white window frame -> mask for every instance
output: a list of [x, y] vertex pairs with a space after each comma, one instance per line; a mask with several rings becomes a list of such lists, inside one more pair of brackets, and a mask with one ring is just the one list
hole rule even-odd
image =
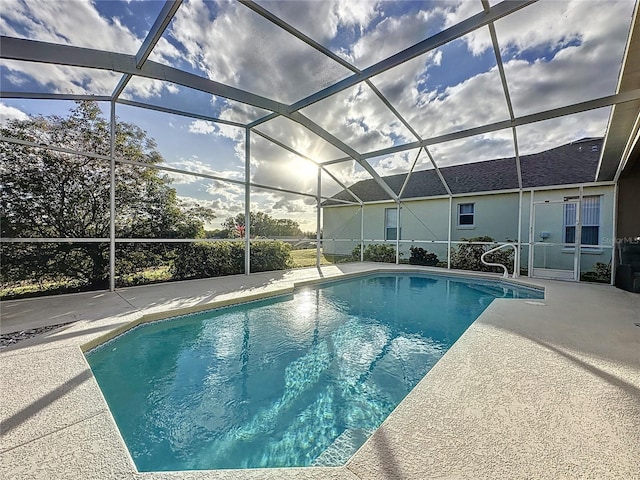
[[[475, 212], [476, 214], [475, 206], [475, 202], [467, 202], [463, 203], [457, 203], [457, 229], [474, 229], [476, 224], [475, 223]], [[461, 216], [472, 216], [472, 224], [466, 224], [461, 223]], [[469, 205], [473, 208], [471, 213], [468, 212], [464, 213], [461, 212], [463, 206], [469, 206]]]
[[[400, 230], [397, 225], [397, 207], [391, 208], [385, 208], [384, 231], [384, 241], [397, 241], [397, 235], [401, 234]], [[395, 229], [396, 233], [396, 236], [390, 237], [389, 234], [389, 229]]]
[[[585, 244], [583, 240], [585, 236], [581, 235], [581, 251], [584, 253], [601, 253], [600, 243], [602, 227], [602, 195], [590, 195], [583, 196], [580, 205], [580, 218], [581, 226], [583, 233], [585, 227], [598, 227], [598, 236], [596, 244]], [[574, 246], [568, 246], [567, 237], [567, 227], [574, 227], [574, 242], [571, 243], [575, 245], [575, 212], [573, 216], [574, 220], [572, 224], [567, 223], [567, 208], [570, 204], [575, 209], [575, 203], [566, 203], [563, 209], [563, 225], [562, 229], [564, 246], [563, 251], [570, 252], [574, 251]], [[585, 214], [585, 206], [597, 199], [597, 223], [590, 219], [591, 215]]]

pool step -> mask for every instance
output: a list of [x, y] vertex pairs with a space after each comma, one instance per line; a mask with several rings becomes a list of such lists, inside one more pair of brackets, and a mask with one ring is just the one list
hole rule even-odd
[[344, 465], [357, 450], [369, 437], [375, 431], [368, 429], [346, 429], [342, 434], [337, 437], [331, 445], [314, 460], [311, 466], [339, 466]]

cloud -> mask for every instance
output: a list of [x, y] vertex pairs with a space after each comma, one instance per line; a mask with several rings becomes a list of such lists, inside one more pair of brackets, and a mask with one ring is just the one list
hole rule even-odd
[[397, 143], [404, 143], [416, 139], [411, 133], [366, 84], [361, 84], [346, 90], [302, 110], [302, 112], [352, 148], [363, 153], [392, 146]]
[[[448, 28], [480, 12], [483, 10], [480, 3], [481, 2], [459, 1], [454, 4], [450, 4], [448, 9], [444, 13], [445, 21], [444, 28]], [[494, 1], [493, 4], [498, 3]]]
[[185, 58], [193, 68], [203, 72], [208, 78], [277, 100], [289, 103], [304, 97], [319, 89], [347, 76], [350, 72], [335, 62], [236, 2], [205, 3], [201, 0], [193, 0], [182, 5], [170, 25], [170, 38], [185, 51]]
[[[0, 27], [3, 35], [128, 54], [135, 54], [143, 41], [116, 17], [106, 18], [101, 16], [93, 2], [87, 1], [76, 1], [72, 2], [37, 0], [26, 2], [15, 0], [3, 0]], [[57, 93], [92, 94], [111, 94], [122, 75], [113, 72], [64, 66], [39, 64], [14, 61], [3, 61], [11, 73], [6, 79], [17, 87], [31, 79], [39, 84], [48, 92]], [[180, 52], [165, 39], [161, 39], [152, 53], [152, 59], [167, 62], [170, 58], [180, 58]], [[141, 97], [146, 98], [159, 94], [165, 86], [158, 80], [138, 79], [135, 92]]]
[[[614, 93], [628, 32], [633, 3], [628, 1], [608, 2], [541, 2], [530, 6], [497, 23], [496, 29], [503, 56], [506, 60], [505, 71], [514, 100], [514, 107], [520, 115], [599, 97]], [[482, 48], [470, 38], [471, 48], [476, 49]]]
[[288, 189], [303, 193], [311, 193], [315, 192], [317, 177], [317, 168], [308, 160], [301, 158], [258, 136], [253, 136], [251, 146], [251, 182], [258, 184]]
[[[398, 152], [392, 155], [369, 159], [368, 161], [380, 176], [386, 176], [405, 173], [409, 172], [416, 158], [417, 150], [410, 150], [408, 151]], [[421, 152], [421, 157], [425, 157], [425, 154]]]
[[176, 189], [177, 195], [182, 204], [186, 206], [199, 206], [211, 209], [217, 218], [206, 228], [221, 228], [222, 224], [226, 218], [231, 217], [244, 212], [244, 186], [200, 178], [193, 177], [195, 181], [188, 183], [172, 183]]
[[29, 119], [29, 116], [25, 113], [17, 108], [9, 106], [1, 102], [0, 103], [0, 125], [5, 125], [8, 121], [13, 120], [24, 121]]
[[[609, 94], [614, 90], [634, 2], [604, 2], [566, 1], [537, 3], [495, 23], [513, 104], [517, 116]], [[346, 70], [236, 2], [208, 2], [193, 0], [183, 3], [165, 35], [153, 52], [152, 59], [165, 63], [179, 62], [211, 79], [285, 102], [292, 102], [351, 74]], [[491, 58], [491, 41], [486, 27], [371, 79], [405, 118], [425, 138], [506, 119], [508, 112], [497, 69]], [[285, 20], [362, 68], [397, 52], [481, 10], [480, 2], [438, 2], [429, 11], [414, 3], [398, 4], [379, 2], [313, 2], [313, 14], [304, 2], [267, 2], [266, 6]], [[76, 2], [71, 10], [66, 2], [30, 2], [4, 1], [0, 24], [3, 34], [135, 53], [142, 41], [117, 18], [102, 18], [92, 2]], [[366, 85], [362, 84], [304, 109], [304, 113], [358, 151], [368, 152], [414, 139]], [[32, 79], [54, 93], [110, 93], [121, 76], [113, 73], [67, 67], [37, 65], [24, 62], [7, 62], [7, 79], [18, 86]], [[251, 175], [254, 182], [307, 192], [313, 190], [315, 180], [310, 171], [301, 176], [302, 159], [252, 134]], [[603, 134], [606, 112], [601, 110], [517, 129], [522, 151], [539, 151], [582, 136]], [[297, 123], [280, 117], [258, 128], [299, 152], [321, 162], [347, 156]], [[443, 163], [514, 154], [510, 136], [499, 133], [432, 147]], [[269, 112], [213, 96], [206, 99], [206, 106], [223, 118], [243, 122], [253, 121]], [[144, 98], [178, 98], [190, 92], [162, 81], [134, 78], [126, 92]], [[244, 129], [194, 120], [189, 127], [190, 133], [221, 136], [234, 142], [235, 156], [244, 163]], [[373, 160], [376, 169], [388, 175], [408, 168], [414, 156], [404, 153]], [[369, 175], [350, 161], [332, 167], [347, 184]], [[191, 159], [182, 161], [184, 168], [214, 174], [212, 168]], [[222, 173], [244, 174], [223, 164], [215, 167]], [[177, 184], [190, 185], [189, 176], [176, 176]]]
[[443, 167], [447, 166], [513, 156], [515, 155], [512, 132], [511, 129], [507, 129], [458, 140], [433, 145], [428, 147], [438, 167]]
[[[371, 178], [370, 174], [359, 164], [355, 161], [346, 161], [343, 162], [326, 166], [326, 170], [333, 174], [338, 179], [348, 186], [358, 181]], [[323, 194], [327, 193], [323, 186]], [[332, 183], [329, 179], [327, 183]]]
[[272, 112], [265, 110], [253, 106], [230, 100], [222, 99], [223, 105], [220, 115], [221, 119], [229, 120], [245, 124], [253, 121], [268, 115]]
[[[632, 2], [578, 2], [540, 2], [498, 22], [496, 26], [502, 51], [509, 88], [516, 116], [579, 102], [614, 93], [632, 7]], [[439, 86], [430, 84], [434, 64], [427, 54], [374, 78], [373, 81], [404, 116], [426, 138], [506, 119], [509, 114], [495, 63], [484, 70], [470, 72], [467, 77], [454, 84]], [[582, 117], [585, 123], [581, 125], [571, 117], [559, 119], [553, 126], [561, 130], [545, 131], [546, 124], [533, 124], [519, 134], [519, 145], [529, 151], [539, 151], [585, 136], [599, 136], [604, 134], [603, 113], [590, 112]], [[491, 45], [488, 29], [482, 28], [455, 42], [466, 44], [471, 62], [487, 52]], [[480, 137], [468, 142], [467, 158], [476, 159], [484, 140], [487, 153], [495, 157], [510, 155], [507, 138], [502, 142]], [[443, 68], [456, 64], [454, 59], [448, 57], [450, 49], [446, 46], [438, 51]]]
[[[499, 75], [494, 62], [487, 65], [485, 61], [473, 63], [453, 56], [463, 54], [458, 47], [464, 40], [457, 40], [444, 48], [429, 52], [387, 72], [373, 78], [372, 81], [415, 129], [426, 138], [502, 120], [508, 119], [508, 111]], [[465, 68], [468, 76], [448, 85], [434, 84], [433, 76], [437, 76], [439, 82], [445, 81], [448, 75], [447, 70], [451, 68], [458, 68], [460, 62], [466, 63]], [[483, 29], [483, 35], [489, 38], [488, 29]]]
[[[37, 82], [44, 91], [52, 93], [110, 95], [122, 76], [113, 72], [75, 67], [24, 62], [9, 60], [3, 60], [1, 64], [8, 69], [9, 73], [6, 78], [10, 84], [19, 89], [21, 85], [27, 84], [31, 81]], [[12, 89], [7, 87], [8, 91]]]
[[194, 207], [201, 207], [209, 209], [214, 212], [216, 218], [205, 224], [205, 229], [210, 229], [221, 228], [224, 221], [230, 216], [234, 216], [241, 211], [240, 210], [236, 212], [235, 209], [231, 214], [228, 205], [218, 199], [212, 199], [198, 198], [187, 195], [178, 195], [178, 199], [181, 205], [182, 206], [187, 208]]
[[520, 155], [534, 153], [571, 142], [582, 138], [602, 136], [608, 122], [611, 107], [606, 107], [573, 115], [561, 117], [537, 123], [517, 127], [518, 144]]
[[305, 34], [319, 42], [324, 44], [328, 43], [336, 37], [340, 30], [352, 30], [356, 33], [364, 31], [376, 17], [380, 16], [381, 2], [373, 1], [349, 1], [326, 0], [308, 2], [274, 1], [264, 4], [266, 8]]
[[138, 38], [116, 18], [107, 19], [101, 16], [93, 4], [89, 1], [59, 2], [45, 0], [25, 2], [14, 0], [3, 0], [2, 16], [0, 20], [0, 25], [4, 35], [72, 45], [131, 54], [136, 52], [142, 40]]
[[244, 213], [245, 197], [243, 185], [234, 184], [212, 180], [207, 182], [206, 187], [206, 196], [215, 200], [217, 209], [220, 213], [220, 217], [224, 219], [237, 215], [239, 213]]
[[[257, 127], [258, 130], [283, 143], [301, 154], [309, 157], [318, 162], [328, 161], [338, 158], [344, 157], [345, 153], [335, 147], [331, 144], [314, 134], [303, 126], [284, 117], [278, 117]], [[265, 141], [261, 139], [256, 147], [261, 148]], [[263, 156], [256, 151], [254, 156], [260, 158]]]
[[355, 43], [344, 50], [343, 56], [360, 68], [365, 68], [406, 48], [425, 39], [431, 34], [435, 33], [441, 29], [444, 19], [445, 10], [441, 8], [436, 8], [432, 10], [422, 10], [418, 12], [394, 17], [387, 17], [380, 22], [372, 29], [358, 39]]
[[[136, 97], [143, 100], [148, 100], [152, 98], [160, 98], [164, 93], [164, 98], [166, 98], [166, 94], [177, 95], [181, 93], [184, 94], [186, 89], [164, 81], [140, 77], [134, 77], [127, 82], [127, 86], [120, 97], [127, 99], [132, 99]], [[118, 81], [120, 77], [118, 74]]]
[[201, 120], [194, 120], [189, 126], [189, 132], [196, 134], [211, 134], [217, 132], [217, 125], [212, 122]]
[[[205, 174], [233, 180], [244, 180], [244, 172], [238, 169], [236, 170], [231, 169], [217, 170], [213, 168], [209, 165], [195, 158], [183, 159], [172, 162], [166, 162], [167, 167], [173, 168], [199, 174]], [[202, 179], [192, 175], [169, 172], [173, 185], [190, 184], [202, 181]]]

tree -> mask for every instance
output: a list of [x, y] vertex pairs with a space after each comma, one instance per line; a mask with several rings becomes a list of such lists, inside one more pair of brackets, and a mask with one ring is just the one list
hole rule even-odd
[[[250, 212], [250, 235], [253, 237], [299, 237], [303, 235], [298, 223], [292, 220], [286, 219], [276, 219], [265, 213], [261, 212]], [[240, 237], [244, 235], [245, 221], [245, 216], [243, 212], [233, 217], [227, 218], [223, 224], [224, 229], [228, 231], [230, 237]]]
[[[0, 147], [0, 180], [1, 232], [3, 237], [88, 238], [108, 238], [110, 234], [110, 161], [13, 143], [1, 142]], [[117, 164], [115, 177], [116, 203], [116, 236], [152, 238], [204, 238], [204, 222], [214, 217], [211, 211], [198, 206], [188, 208], [182, 205], [170, 183], [170, 178], [151, 167], [163, 161], [154, 140], [136, 125], [117, 121], [115, 132], [115, 158], [137, 161], [149, 166]], [[33, 280], [43, 277], [73, 277], [93, 287], [105, 287], [108, 277], [108, 243], [23, 243], [3, 244], [2, 261], [2, 281]], [[10, 121], [0, 129], [3, 136], [106, 156], [110, 155], [110, 125], [95, 102], [79, 102], [67, 117], [53, 116]], [[125, 264], [127, 255], [140, 248], [128, 244], [118, 251]], [[163, 245], [148, 247], [151, 254]]]

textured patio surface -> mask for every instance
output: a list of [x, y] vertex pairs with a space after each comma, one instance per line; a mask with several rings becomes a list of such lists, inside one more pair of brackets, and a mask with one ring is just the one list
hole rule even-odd
[[140, 473], [137, 472], [79, 346], [149, 314], [177, 310], [202, 309], [211, 303], [290, 290], [295, 283], [396, 266], [373, 264], [351, 264], [307, 269], [121, 289], [114, 293], [97, 292], [1, 303], [0, 333], [71, 321], [76, 323], [0, 351], [0, 479], [327, 479], [530, 478], [601, 478], [640, 479], [640, 327], [640, 296], [606, 286], [535, 280], [529, 283], [546, 287], [546, 297], [543, 301], [495, 300], [344, 467]]

